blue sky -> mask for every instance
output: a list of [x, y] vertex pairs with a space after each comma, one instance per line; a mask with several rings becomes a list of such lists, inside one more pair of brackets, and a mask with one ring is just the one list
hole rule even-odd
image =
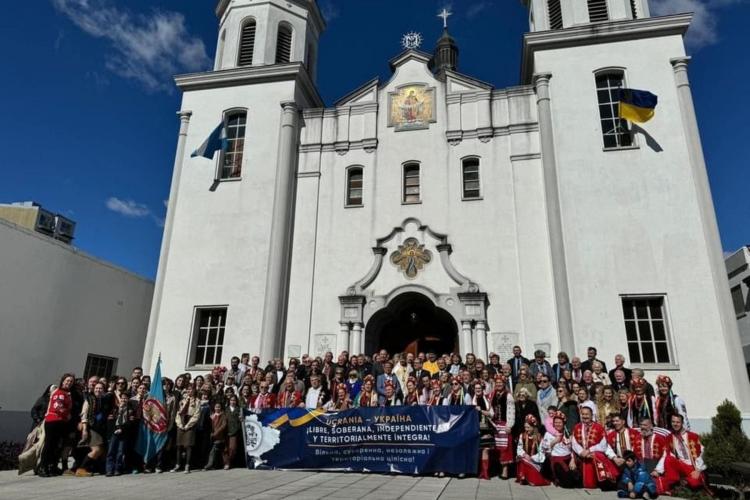
[[[34, 200], [77, 221], [76, 247], [149, 278], [155, 276], [176, 143], [180, 97], [171, 80], [171, 74], [208, 69], [215, 49], [217, 22], [213, 12], [215, 0], [36, 0], [14, 3], [0, 19], [0, 57], [4, 65], [0, 119], [0, 202]], [[527, 28], [527, 13], [518, 0], [337, 0], [319, 0], [329, 22], [319, 50], [319, 89], [328, 104], [376, 75], [388, 76], [388, 60], [400, 51], [400, 35], [413, 30], [424, 34], [424, 49], [430, 51], [441, 30], [441, 20], [434, 16], [446, 4], [455, 12], [449, 21], [452, 33], [461, 47], [459, 70], [500, 87], [518, 84], [521, 35]], [[693, 59], [690, 74], [724, 248], [730, 251], [750, 242], [746, 227], [750, 216], [748, 199], [750, 143], [745, 96], [750, 70], [746, 50], [750, 5], [747, 0], [651, 0], [652, 10], [660, 14], [694, 9], [696, 17], [688, 42]]]

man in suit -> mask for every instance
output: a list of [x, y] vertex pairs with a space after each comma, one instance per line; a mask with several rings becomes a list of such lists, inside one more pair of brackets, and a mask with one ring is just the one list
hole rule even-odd
[[522, 364], [529, 365], [529, 360], [522, 356], [522, 351], [520, 346], [513, 346], [513, 357], [508, 360], [507, 362], [511, 367], [512, 378], [514, 383], [514, 385], [517, 380], [520, 368]]
[[424, 375], [431, 376], [430, 372], [424, 369], [422, 362], [419, 358], [415, 358], [413, 364], [413, 370], [412, 375], [417, 381], [421, 381]]
[[615, 363], [615, 367], [609, 371], [609, 378], [613, 385], [616, 383], [615, 374], [615, 370], [620, 370], [624, 373], [625, 377], [625, 385], [628, 386], [632, 376], [631, 370], [625, 367], [624, 368], [625, 358], [622, 354], [617, 354], [614, 359]]
[[537, 374], [540, 373], [550, 378], [552, 374], [552, 368], [549, 362], [545, 359], [546, 353], [541, 350], [537, 350], [534, 354], [534, 361], [531, 362], [530, 367], [530, 374], [533, 380], [537, 380]]
[[588, 370], [593, 372], [593, 361], [599, 361], [602, 365], [602, 370], [607, 373], [606, 363], [603, 361], [596, 358], [597, 352], [597, 348], [590, 346], [587, 350], [588, 359], [584, 361], [581, 365], [582, 371], [586, 371]]
[[383, 364], [383, 368], [384, 372], [377, 377], [376, 382], [376, 391], [379, 396], [385, 396], [385, 387], [386, 381], [390, 381], [393, 383], [396, 395], [402, 394], [402, 390], [398, 378], [393, 373], [393, 362], [390, 360], [386, 360]]

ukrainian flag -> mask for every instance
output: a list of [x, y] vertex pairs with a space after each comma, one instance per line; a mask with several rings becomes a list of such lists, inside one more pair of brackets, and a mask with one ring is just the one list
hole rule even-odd
[[620, 118], [637, 123], [643, 123], [649, 120], [654, 116], [655, 108], [657, 104], [657, 96], [648, 91], [632, 89], [620, 89], [619, 110], [619, 114]]

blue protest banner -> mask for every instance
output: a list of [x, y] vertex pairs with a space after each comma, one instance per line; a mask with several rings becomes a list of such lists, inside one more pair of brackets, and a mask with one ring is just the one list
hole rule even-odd
[[375, 408], [359, 408], [331, 413], [300, 408], [268, 410], [256, 415], [246, 410], [244, 420], [246, 453], [249, 467], [263, 468], [365, 471], [416, 474], [443, 472], [451, 474], [476, 473], [478, 462], [479, 428], [477, 412], [473, 406], [398, 406]]

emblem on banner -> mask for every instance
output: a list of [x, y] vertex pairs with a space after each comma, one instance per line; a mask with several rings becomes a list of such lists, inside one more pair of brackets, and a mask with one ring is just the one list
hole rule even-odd
[[257, 415], [252, 415], [245, 417], [245, 443], [246, 451], [249, 456], [253, 457], [257, 465], [263, 462], [260, 458], [263, 454], [271, 450], [280, 443], [280, 431], [269, 427], [263, 426], [258, 420]]
[[143, 403], [142, 412], [143, 412], [142, 419], [147, 428], [153, 432], [158, 433], [166, 432], [168, 423], [166, 414], [166, 410], [161, 402], [153, 398], [149, 398]]

